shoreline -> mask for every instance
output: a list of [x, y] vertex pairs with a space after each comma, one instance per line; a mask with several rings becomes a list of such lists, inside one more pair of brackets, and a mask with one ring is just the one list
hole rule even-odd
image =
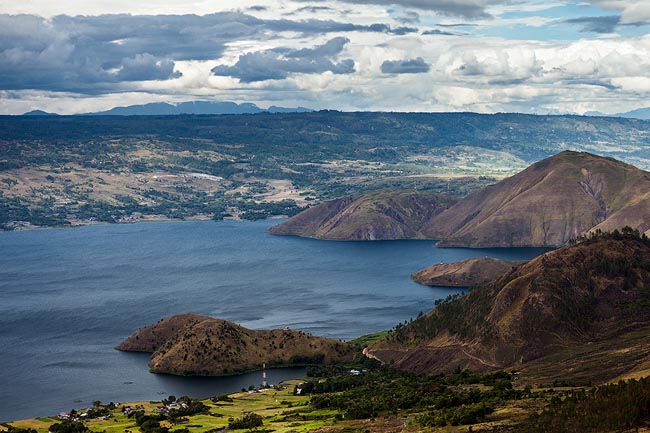
[[[161, 373], [148, 373], [150, 374], [171, 377], [175, 379], [201, 380], [199, 379], [212, 380], [225, 379], [230, 380], [239, 377], [243, 379], [241, 383], [236, 386], [231, 386], [231, 391], [225, 390], [221, 393], [216, 386], [214, 387], [215, 393], [204, 393], [187, 396], [197, 400], [207, 400], [216, 395], [231, 395], [240, 394], [242, 388], [248, 388], [251, 386], [259, 386], [259, 381], [261, 384], [261, 370], [248, 372], [221, 376], [183, 376]], [[283, 383], [302, 380], [306, 375], [306, 367], [275, 367], [266, 369], [271, 381], [280, 372], [285, 371], [287, 377], [281, 374], [279, 376], [278, 383]], [[132, 405], [144, 403], [159, 402], [167, 398], [171, 395], [178, 397], [187, 394], [177, 392], [172, 387], [165, 391], [152, 391], [149, 399], [143, 397], [127, 402], [122, 402], [121, 399], [114, 399], [117, 405]], [[15, 420], [4, 420], [0, 419], [0, 432], [4, 431], [3, 425], [10, 423], [50, 418], [54, 419], [58, 422], [57, 413], [48, 413], [38, 412], [39, 414], [28, 417]], [[86, 403], [82, 401], [73, 402], [67, 409], [63, 409], [63, 404], [58, 411], [69, 411], [71, 407], [78, 411], [81, 409], [86, 409], [92, 406], [92, 401], [97, 400], [97, 393], [94, 396], [88, 399]], [[245, 377], [259, 372], [259, 376], [255, 375], [256, 379], [246, 380]], [[107, 398], [106, 404], [110, 403]], [[38, 406], [37, 402], [33, 405]]]
[[[57, 231], [0, 237], [7, 254], [6, 266], [16, 266], [14, 281], [6, 280], [15, 290], [16, 305], [30, 312], [34, 308], [24, 298], [23, 285], [30, 284], [30, 296], [42, 293], [41, 303], [59, 300], [58, 292], [40, 290], [47, 286], [70, 294], [70, 299], [76, 302], [79, 293], [71, 288], [83, 287], [93, 301], [90, 312], [82, 317], [72, 308], [77, 305], [66, 302], [59, 317], [83, 321], [78, 324], [89, 330], [99, 329], [110, 330], [116, 318], [114, 306], [129, 307], [148, 314], [146, 324], [171, 314], [190, 311], [206, 299], [205, 294], [240, 293], [257, 277], [250, 274], [250, 263], [255, 263], [255, 274], [268, 275], [268, 287], [262, 291], [271, 310], [289, 313], [284, 319], [268, 317], [255, 310], [233, 310], [234, 306], [243, 303], [234, 298], [198, 312], [220, 317], [219, 311], [229, 311], [228, 318], [236, 322], [246, 321], [253, 328], [265, 328], [287, 324], [312, 323], [317, 318], [321, 323], [305, 330], [320, 335], [324, 333], [348, 340], [368, 332], [392, 327], [398, 321], [418, 314], [424, 304], [448, 293], [413, 283], [407, 276], [414, 270], [413, 263], [421, 261], [426, 265], [436, 261], [437, 253], [427, 242], [399, 242], [392, 244], [346, 246], [342, 243], [291, 242], [263, 235], [264, 228], [274, 222], [261, 220], [250, 224], [225, 222], [221, 225], [188, 224], [90, 229], [81, 232]], [[66, 349], [55, 359], [62, 364], [44, 368], [50, 361], [32, 363], [37, 370], [28, 375], [39, 379], [32, 390], [20, 389], [19, 381], [10, 378], [9, 373], [20, 375], [24, 364], [7, 365], [7, 388], [12, 391], [4, 396], [2, 419], [32, 416], [35, 400], [47, 413], [71, 407], [73, 399], [82, 399], [88, 405], [94, 394], [101, 400], [137, 400], [144, 396], [156, 398], [156, 391], [208, 396], [206, 388], [217, 382], [181, 377], [182, 381], [152, 379], [145, 366], [147, 359], [136, 362], [116, 357], [102, 358], [111, 363], [95, 368], [96, 355], [84, 351], [82, 359], [72, 359], [66, 354], [101, 341], [97, 333], [72, 330], [82, 344], [68, 350], [69, 340], [56, 341], [58, 351]], [[311, 269], [322, 269], [313, 278], [313, 294], [323, 292], [321, 283], [343, 270], [358, 273], [361, 269], [364, 279], [346, 285], [345, 290], [333, 287], [336, 297], [306, 315], [290, 315], [295, 309], [295, 301], [288, 302], [273, 289], [279, 287], [291, 293], [303, 293], [302, 285], [277, 272], [304, 272], [312, 278]], [[378, 303], [368, 303], [360, 313], [366, 315], [369, 323], [361, 324], [351, 314], [345, 314], [334, 322], [321, 314], [331, 305], [336, 308], [349, 300], [350, 295], [368, 297], [369, 286], [383, 304], [389, 303], [394, 309], [388, 314], [375, 314]], [[214, 277], [216, 271], [243, 277], [244, 287], [233, 282], [215, 284]], [[323, 269], [321, 259], [305, 261], [303, 256], [323, 248], [332, 263]], [[415, 306], [396, 297], [394, 287], [403, 284], [410, 289], [410, 298], [418, 300]], [[183, 237], [182, 251], [168, 243], [166, 231]], [[375, 270], [377, 263], [389, 263], [392, 271], [377, 277]], [[475, 253], [445, 250], [440, 256], [459, 257]], [[6, 329], [18, 338], [24, 334], [13, 322], [7, 322], [10, 326]], [[118, 335], [126, 337], [141, 324], [135, 322]], [[24, 260], [35, 256], [36, 251], [46, 259], [36, 264]], [[187, 277], [178, 272], [188, 268], [195, 279], [188, 283]], [[122, 378], [137, 383], [129, 388], [122, 385]], [[141, 287], [136, 297], [131, 300], [133, 287]], [[47, 347], [55, 347], [48, 341], [35, 340]], [[91, 390], [83, 382], [101, 385]], [[69, 330], [62, 319], [60, 332]], [[83, 245], [78, 254], [70, 249]], [[73, 373], [82, 375], [83, 380], [71, 377]], [[43, 321], [43, 331], [49, 331], [49, 325]], [[278, 251], [284, 261], [276, 262]], [[34, 312], [36, 318], [43, 318], [39, 311]], [[308, 307], [313, 303], [299, 299]], [[32, 273], [39, 278], [25, 278]], [[176, 304], [170, 311], [170, 300]], [[351, 332], [342, 331], [343, 325]], [[217, 232], [218, 236], [205, 236]], [[87, 261], [90, 266], [80, 266]]]
[[[240, 390], [233, 392], [229, 392], [222, 394], [217, 394], [207, 397], [195, 397], [187, 396], [194, 400], [198, 400], [214, 409], [220, 404], [211, 399], [226, 396], [234, 400], [238, 409], [247, 404], [247, 400], [252, 396], [262, 396], [269, 395], [271, 391], [278, 393], [285, 391], [287, 395], [282, 396], [283, 399], [289, 397], [292, 393], [292, 386], [302, 381], [306, 378], [304, 376], [280, 381], [274, 386], [267, 388], [260, 388], [258, 384], [252, 391], [249, 386], [246, 391]], [[111, 415], [106, 419], [95, 418], [83, 420], [84, 424], [92, 426], [106, 422], [113, 422], [122, 421], [122, 412], [121, 408], [132, 407], [142, 407], [148, 412], [155, 412], [157, 407], [160, 407], [162, 401], [168, 399], [171, 394], [156, 400], [143, 400], [128, 402], [101, 402], [105, 405], [110, 405], [110, 403], [114, 403], [115, 409], [111, 410]], [[0, 421], [0, 432], [8, 431], [9, 426], [17, 428], [34, 428], [39, 431], [54, 423], [58, 423], [62, 421], [61, 415], [65, 413], [69, 414], [71, 412], [61, 412], [61, 413], [22, 419], [5, 421]], [[93, 406], [80, 406], [73, 409], [80, 414], [90, 409]], [[225, 417], [218, 417], [217, 420], [222, 421], [226, 421]], [[305, 400], [305, 397], [298, 397], [296, 399]], [[112, 427], [110, 424], [104, 427]], [[183, 397], [179, 395], [175, 397]]]
[[0, 229], [0, 235], [3, 233], [10, 233], [28, 231], [36, 231], [54, 229], [72, 229], [97, 226], [124, 226], [138, 224], [177, 222], [250, 222], [287, 219], [289, 217], [285, 215], [271, 216], [263, 219], [255, 220], [250, 220], [232, 217], [221, 219], [223, 220], [214, 220], [206, 215], [201, 215], [188, 218], [146, 218], [135, 221], [125, 222], [99, 222], [73, 223], [69, 225], [41, 226], [23, 226], [10, 230]]

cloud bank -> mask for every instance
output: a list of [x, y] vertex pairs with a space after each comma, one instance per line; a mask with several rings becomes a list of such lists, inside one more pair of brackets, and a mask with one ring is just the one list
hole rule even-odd
[[458, 16], [469, 18], [483, 18], [491, 16], [486, 11], [486, 7], [491, 5], [498, 4], [507, 3], [506, 1], [494, 0], [343, 0], [349, 3], [391, 6], [397, 5], [406, 8], [411, 8], [426, 11], [434, 11], [443, 15]]
[[235, 64], [231, 66], [221, 65], [212, 69], [213, 74], [223, 76], [229, 76], [237, 78], [244, 83], [269, 80], [279, 80], [287, 78], [291, 74], [299, 73], [306, 74], [318, 74], [326, 72], [337, 74], [349, 74], [355, 72], [353, 59], [344, 59], [337, 62], [334, 60], [350, 40], [343, 37], [337, 37], [322, 45], [295, 50], [284, 48], [278, 48], [270, 50], [247, 53], [240, 56]]
[[[364, 25], [326, 20], [261, 19], [241, 12], [225, 12], [201, 16], [186, 15], [134, 16], [130, 15], [70, 16], [60, 15], [49, 20], [33, 15], [0, 15], [0, 88], [6, 90], [33, 89], [87, 93], [91, 94], [110, 90], [131, 89], [127, 82], [177, 79], [183, 74], [174, 68], [178, 61], [200, 61], [220, 59], [226, 50], [227, 44], [246, 39], [265, 39], [288, 31], [307, 38], [337, 32], [374, 32], [392, 34], [404, 34], [418, 30], [404, 27], [393, 27], [383, 23]], [[248, 82], [272, 78], [285, 78], [288, 72], [321, 72], [348, 73], [353, 70], [353, 59], [334, 64], [326, 59], [316, 59], [318, 53], [313, 53], [311, 63], [298, 58], [302, 55], [294, 53], [292, 60], [278, 58], [272, 50], [242, 56], [239, 72], [232, 69], [233, 74]], [[324, 56], [327, 49], [337, 49], [332, 44], [338, 44], [346, 38], [338, 38], [319, 48]], [[254, 77], [254, 67], [262, 67], [265, 71]]]
[[[31, 0], [0, 5], [0, 113], [18, 113], [37, 108], [65, 113], [104, 110], [116, 105], [152, 102], [179, 102], [198, 99], [253, 102], [261, 106], [277, 105], [354, 110], [572, 112], [621, 112], [645, 106], [650, 95], [650, 5], [647, 0], [589, 0], [586, 4], [570, 1], [550, 3], [539, 0], [226, 0], [209, 4], [162, 0], [135, 4], [122, 0], [109, 3]], [[20, 11], [64, 11], [60, 15], [16, 14]], [[143, 10], [160, 10], [161, 15], [141, 14]], [[134, 12], [103, 15], [104, 10]]]

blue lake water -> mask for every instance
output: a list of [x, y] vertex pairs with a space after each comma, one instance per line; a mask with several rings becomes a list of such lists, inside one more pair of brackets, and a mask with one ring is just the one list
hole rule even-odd
[[[169, 394], [202, 397], [235, 391], [261, 381], [259, 373], [223, 378], [188, 378], [150, 374], [147, 368], [148, 354], [121, 353], [112, 348], [137, 329], [174, 314], [192, 312], [230, 320], [251, 328], [291, 327], [318, 335], [348, 340], [361, 335], [390, 328], [432, 308], [434, 301], [458, 290], [422, 286], [410, 280], [410, 274], [429, 265], [488, 255], [505, 259], [530, 259], [546, 250], [531, 248], [499, 249], [436, 249], [432, 241], [336, 242], [267, 235], [264, 231], [279, 220], [251, 222], [174, 222], [95, 226], [0, 233], [0, 421], [50, 415], [76, 407], [87, 407], [93, 400], [114, 401], [160, 400]], [[303, 376], [304, 369], [270, 370], [270, 383]]]

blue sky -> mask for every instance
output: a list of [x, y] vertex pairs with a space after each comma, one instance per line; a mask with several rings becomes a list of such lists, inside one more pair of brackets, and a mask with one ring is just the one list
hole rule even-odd
[[70, 114], [150, 102], [178, 102], [197, 100], [252, 102], [259, 105], [304, 106], [316, 109], [410, 111], [450, 111], [554, 113], [580, 113], [598, 111], [609, 114], [649, 106], [650, 87], [650, 0], [537, 1], [533, 0], [277, 0], [203, 1], [153, 0], [146, 2], [126, 1], [25, 0], [0, 4], [0, 114], [17, 114], [34, 109]]

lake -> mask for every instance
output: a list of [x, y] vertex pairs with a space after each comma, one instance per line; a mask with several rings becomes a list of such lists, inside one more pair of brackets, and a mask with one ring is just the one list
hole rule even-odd
[[[410, 281], [409, 274], [432, 264], [488, 255], [510, 260], [529, 259], [547, 250], [538, 248], [488, 249], [436, 249], [433, 241], [337, 242], [267, 235], [264, 231], [281, 220], [251, 222], [168, 222], [93, 226], [0, 233], [0, 422], [53, 414], [91, 405], [93, 400], [118, 402], [161, 399], [171, 394], [204, 397], [235, 391], [262, 381], [259, 373], [223, 378], [190, 378], [150, 374], [147, 368], [148, 354], [121, 353], [112, 348], [139, 328], [174, 314], [192, 312], [230, 320], [252, 329], [288, 327], [327, 337], [348, 340], [364, 334], [387, 329], [432, 308], [435, 301], [459, 290], [427, 287]], [[303, 376], [304, 369], [269, 370], [270, 383]]]

